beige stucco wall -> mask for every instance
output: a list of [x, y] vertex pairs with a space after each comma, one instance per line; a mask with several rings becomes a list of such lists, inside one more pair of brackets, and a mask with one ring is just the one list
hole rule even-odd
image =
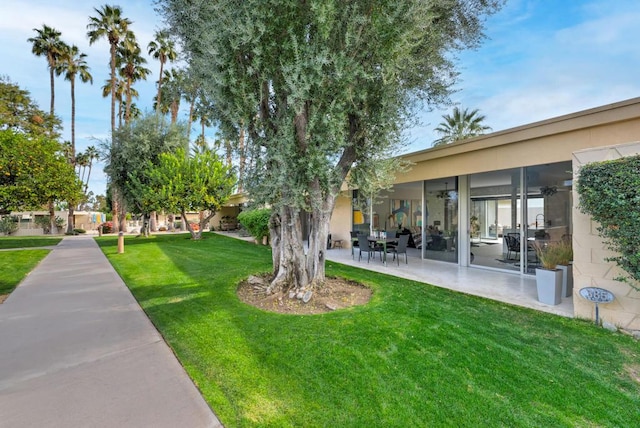
[[421, 180], [507, 169], [565, 161], [570, 161], [573, 152], [590, 148], [625, 143], [636, 140], [640, 134], [640, 97], [629, 100], [494, 133], [455, 143], [451, 145], [423, 150], [402, 157], [415, 163], [408, 172], [397, 177], [396, 183], [404, 183]]
[[330, 232], [332, 235], [332, 240], [342, 240], [342, 246], [345, 248], [350, 247], [351, 214], [352, 216], [350, 192], [348, 191], [344, 191], [337, 197], [335, 207], [332, 214], [330, 225]]
[[[591, 286], [598, 287], [608, 290], [614, 294], [615, 299], [612, 303], [599, 305], [599, 315], [602, 320], [630, 330], [640, 330], [640, 292], [635, 290], [628, 284], [613, 280], [623, 272], [613, 263], [604, 260], [613, 254], [606, 247], [596, 230], [598, 225], [588, 216], [577, 209], [579, 199], [574, 186], [573, 229], [574, 269], [574, 316], [583, 318], [595, 319], [595, 305], [580, 297], [579, 290], [584, 287]], [[632, 155], [640, 154], [640, 142], [631, 143], [595, 148], [579, 151], [573, 154], [573, 168], [574, 182], [578, 177], [580, 168], [587, 163], [615, 159]]]

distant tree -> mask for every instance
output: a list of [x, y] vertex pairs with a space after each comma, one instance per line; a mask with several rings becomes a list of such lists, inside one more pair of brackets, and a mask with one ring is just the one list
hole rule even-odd
[[479, 114], [478, 108], [470, 111], [466, 108], [462, 110], [455, 106], [452, 115], [443, 115], [444, 122], [441, 122], [435, 130], [443, 136], [434, 142], [433, 146], [439, 146], [448, 144], [465, 139], [481, 135], [492, 129], [488, 126], [484, 125], [485, 116]]
[[[242, 182], [255, 202], [272, 207], [271, 235], [274, 276], [268, 291], [309, 290], [324, 283], [327, 236], [332, 213], [343, 182], [354, 165], [401, 148], [401, 132], [414, 115], [413, 108], [424, 102], [446, 102], [456, 75], [451, 56], [452, 51], [479, 45], [485, 16], [497, 10], [502, 1], [342, 0], [279, 1], [245, 0], [239, 8], [235, 2], [216, 1], [195, 3], [189, 0], [159, 0], [160, 6], [173, 30], [179, 35], [192, 68], [201, 78], [207, 97], [216, 103], [217, 119], [225, 138], [236, 140], [246, 128], [245, 150], [248, 154], [248, 171]], [[300, 218], [303, 210], [311, 214], [310, 234], [305, 242]]]
[[[56, 75], [64, 74], [65, 79], [70, 82], [71, 92], [71, 144], [69, 157], [71, 165], [75, 168], [76, 156], [75, 131], [75, 114], [76, 110], [75, 97], [75, 82], [76, 76], [80, 78], [80, 81], [84, 83], [88, 82], [93, 83], [93, 78], [89, 71], [90, 69], [86, 61], [86, 54], [80, 53], [78, 47], [74, 45], [70, 46], [65, 44], [56, 66]], [[77, 201], [69, 201], [68, 217], [67, 224], [67, 233], [72, 234], [75, 227], [74, 220], [74, 210]]]
[[[93, 8], [98, 15], [94, 17], [89, 17], [89, 23], [87, 26], [87, 34], [90, 44], [94, 43], [98, 40], [104, 38], [108, 40], [110, 47], [110, 61], [111, 115], [111, 129], [112, 139], [116, 129], [115, 123], [116, 83], [117, 78], [116, 71], [116, 53], [118, 45], [128, 32], [132, 23], [129, 19], [122, 17], [122, 9], [118, 6], [103, 5], [101, 9]], [[118, 218], [118, 188], [114, 186], [111, 191], [115, 193], [113, 200], [113, 220], [114, 230], [123, 230], [119, 227]]]
[[82, 195], [80, 183], [65, 155], [61, 144], [44, 136], [34, 136], [16, 132], [12, 130], [0, 130], [0, 215], [13, 211], [40, 209], [46, 204], [52, 201], [59, 201], [80, 200]]
[[102, 145], [103, 154], [102, 158], [105, 162], [105, 171], [109, 177], [111, 185], [117, 186], [121, 189], [124, 202], [131, 212], [142, 214], [145, 218], [157, 208], [141, 197], [141, 186], [146, 185], [146, 177], [144, 172], [148, 164], [156, 165], [161, 153], [173, 151], [185, 145], [186, 139], [185, 127], [181, 124], [171, 125], [164, 120], [158, 121], [156, 114], [147, 114], [141, 118], [134, 120], [129, 125], [118, 129], [114, 135], [114, 143], [112, 147], [107, 144]]
[[134, 33], [129, 31], [117, 50], [117, 58], [116, 60], [120, 75], [124, 79], [125, 85], [124, 91], [125, 99], [125, 109], [124, 118], [125, 124], [129, 123], [131, 118], [133, 103], [132, 85], [136, 82], [145, 79], [151, 71], [143, 66], [147, 61], [141, 54], [141, 49], [136, 40]]
[[148, 45], [148, 53], [155, 59], [159, 61], [160, 65], [158, 84], [158, 91], [156, 97], [157, 102], [156, 105], [156, 109], [157, 113], [160, 113], [160, 108], [162, 96], [161, 88], [162, 89], [164, 65], [168, 62], [174, 62], [177, 58], [177, 53], [174, 40], [170, 36], [169, 32], [165, 30], [155, 32], [154, 39]]
[[[34, 136], [47, 136], [53, 138], [59, 138], [59, 131], [61, 128], [61, 123], [59, 119], [41, 110], [35, 102], [31, 98], [30, 93], [26, 90], [22, 89], [16, 84], [11, 82], [7, 76], [0, 76], [0, 130], [12, 130], [15, 132], [28, 134]], [[50, 129], [54, 130], [52, 135]]]
[[54, 84], [54, 72], [57, 66], [59, 58], [65, 48], [65, 44], [60, 40], [61, 33], [53, 28], [43, 24], [42, 29], [32, 29], [37, 33], [36, 37], [29, 38], [27, 41], [33, 44], [31, 52], [37, 56], [45, 56], [50, 74], [50, 115], [54, 116], [55, 95]]
[[154, 108], [164, 114], [170, 113], [171, 121], [172, 123], [176, 123], [178, 118], [178, 114], [182, 97], [184, 92], [184, 82], [186, 78], [186, 71], [182, 69], [173, 69], [169, 70], [165, 70], [164, 73], [161, 100], [159, 104], [157, 98], [154, 101]]
[[202, 231], [210, 220], [229, 198], [237, 181], [232, 168], [226, 165], [214, 151], [207, 150], [188, 156], [184, 149], [180, 148], [174, 153], [164, 153], [160, 155], [159, 162], [156, 166], [150, 164], [147, 173], [150, 179], [145, 192], [150, 204], [159, 206], [171, 212], [180, 212], [184, 220], [188, 212], [206, 212], [200, 217], [199, 226], [195, 231], [190, 222], [185, 222], [193, 240], [201, 239]]

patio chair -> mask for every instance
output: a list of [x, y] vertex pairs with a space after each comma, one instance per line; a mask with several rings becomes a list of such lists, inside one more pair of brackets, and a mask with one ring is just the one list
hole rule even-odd
[[352, 258], [354, 258], [354, 248], [357, 247], [358, 247], [358, 232], [354, 231], [352, 231], [350, 232], [351, 242], [351, 250]]
[[363, 252], [367, 253], [367, 261], [369, 262], [371, 258], [371, 253], [374, 252], [374, 258], [376, 249], [369, 244], [368, 235], [364, 233], [357, 233], [357, 239], [359, 251], [359, 261], [361, 261]]
[[519, 259], [520, 253], [520, 240], [515, 236], [511, 234], [509, 234], [503, 237], [506, 243], [507, 249], [507, 260], [511, 259], [511, 253], [515, 253]]
[[408, 264], [407, 248], [410, 235], [406, 234], [404, 235], [400, 235], [397, 245], [393, 247], [387, 248], [387, 252], [394, 254], [394, 261], [397, 256], [397, 263], [399, 267], [399, 254], [405, 254], [405, 263]]

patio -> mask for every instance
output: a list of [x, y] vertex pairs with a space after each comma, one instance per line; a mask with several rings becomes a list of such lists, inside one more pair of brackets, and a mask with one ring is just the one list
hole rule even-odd
[[520, 274], [481, 268], [472, 268], [460, 267], [456, 264], [429, 260], [420, 260], [418, 249], [408, 248], [409, 264], [404, 264], [404, 256], [400, 260], [400, 267], [393, 261], [389, 260], [386, 266], [377, 258], [369, 263], [364, 259], [358, 263], [357, 256], [357, 247], [355, 260], [351, 257], [351, 248], [338, 248], [327, 251], [327, 260], [430, 284], [460, 292], [478, 296], [557, 315], [568, 317], [573, 317], [573, 298], [562, 298], [560, 305], [550, 306], [538, 302], [536, 289], [535, 276], [521, 276]]

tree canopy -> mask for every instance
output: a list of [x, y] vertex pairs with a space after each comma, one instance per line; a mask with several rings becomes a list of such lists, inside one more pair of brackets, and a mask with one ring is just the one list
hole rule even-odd
[[[59, 119], [41, 110], [38, 106], [32, 99], [29, 91], [22, 89], [16, 84], [11, 82], [8, 77], [0, 76], [0, 130], [12, 130], [19, 133], [26, 133], [32, 135], [45, 135], [55, 138], [59, 137], [58, 131], [61, 129], [61, 123]], [[50, 129], [56, 130], [52, 136]]]
[[12, 130], [0, 130], [0, 214], [6, 214], [12, 211], [19, 211], [40, 209], [50, 201], [77, 200], [81, 199], [81, 184], [63, 153], [61, 145], [57, 141], [41, 136], [32, 136], [16, 132]]
[[159, 157], [162, 153], [174, 151], [180, 147], [184, 147], [186, 143], [186, 134], [182, 125], [169, 125], [163, 118], [159, 118], [152, 112], [139, 119], [133, 120], [129, 126], [118, 128], [114, 134], [112, 142], [105, 142], [102, 146], [103, 153], [102, 157], [105, 161], [105, 171], [110, 177], [110, 184], [120, 188], [123, 200], [130, 211], [146, 215], [157, 208], [143, 198], [141, 186], [147, 183], [145, 172], [148, 163], [154, 165], [158, 163]]
[[[275, 277], [271, 288], [304, 288], [324, 281], [324, 254], [330, 218], [341, 185], [354, 165], [400, 148], [403, 128], [412, 120], [413, 108], [425, 103], [444, 103], [457, 76], [450, 51], [479, 45], [484, 16], [495, 11], [502, 2], [498, 0], [390, 0], [328, 1], [248, 0], [241, 4], [219, 1], [194, 3], [188, 0], [160, 0], [161, 5], [172, 29], [182, 39], [192, 70], [201, 77], [203, 94], [216, 106], [212, 111], [227, 139], [238, 141], [241, 130], [247, 129], [246, 150], [249, 162], [245, 185], [255, 203], [273, 206], [271, 229]], [[312, 219], [307, 251], [304, 246], [300, 218], [301, 211], [309, 211]]]
[[193, 239], [200, 239], [202, 231], [209, 221], [228, 199], [232, 193], [237, 180], [231, 166], [226, 166], [216, 153], [210, 150], [204, 150], [188, 156], [183, 148], [179, 148], [175, 153], [164, 153], [159, 156], [157, 165], [148, 164], [147, 174], [149, 178], [145, 199], [149, 201], [150, 205], [156, 205], [171, 212], [180, 212], [185, 222], [187, 212], [198, 211], [203, 212], [199, 222], [199, 227], [196, 231], [187, 221], [186, 225]]
[[462, 110], [455, 106], [452, 115], [443, 115], [444, 122], [441, 122], [435, 130], [437, 132], [443, 136], [436, 140], [433, 145], [436, 146], [444, 145], [465, 139], [481, 135], [492, 129], [488, 126], [484, 124], [485, 116], [480, 114], [478, 108], [470, 111], [466, 108]]

